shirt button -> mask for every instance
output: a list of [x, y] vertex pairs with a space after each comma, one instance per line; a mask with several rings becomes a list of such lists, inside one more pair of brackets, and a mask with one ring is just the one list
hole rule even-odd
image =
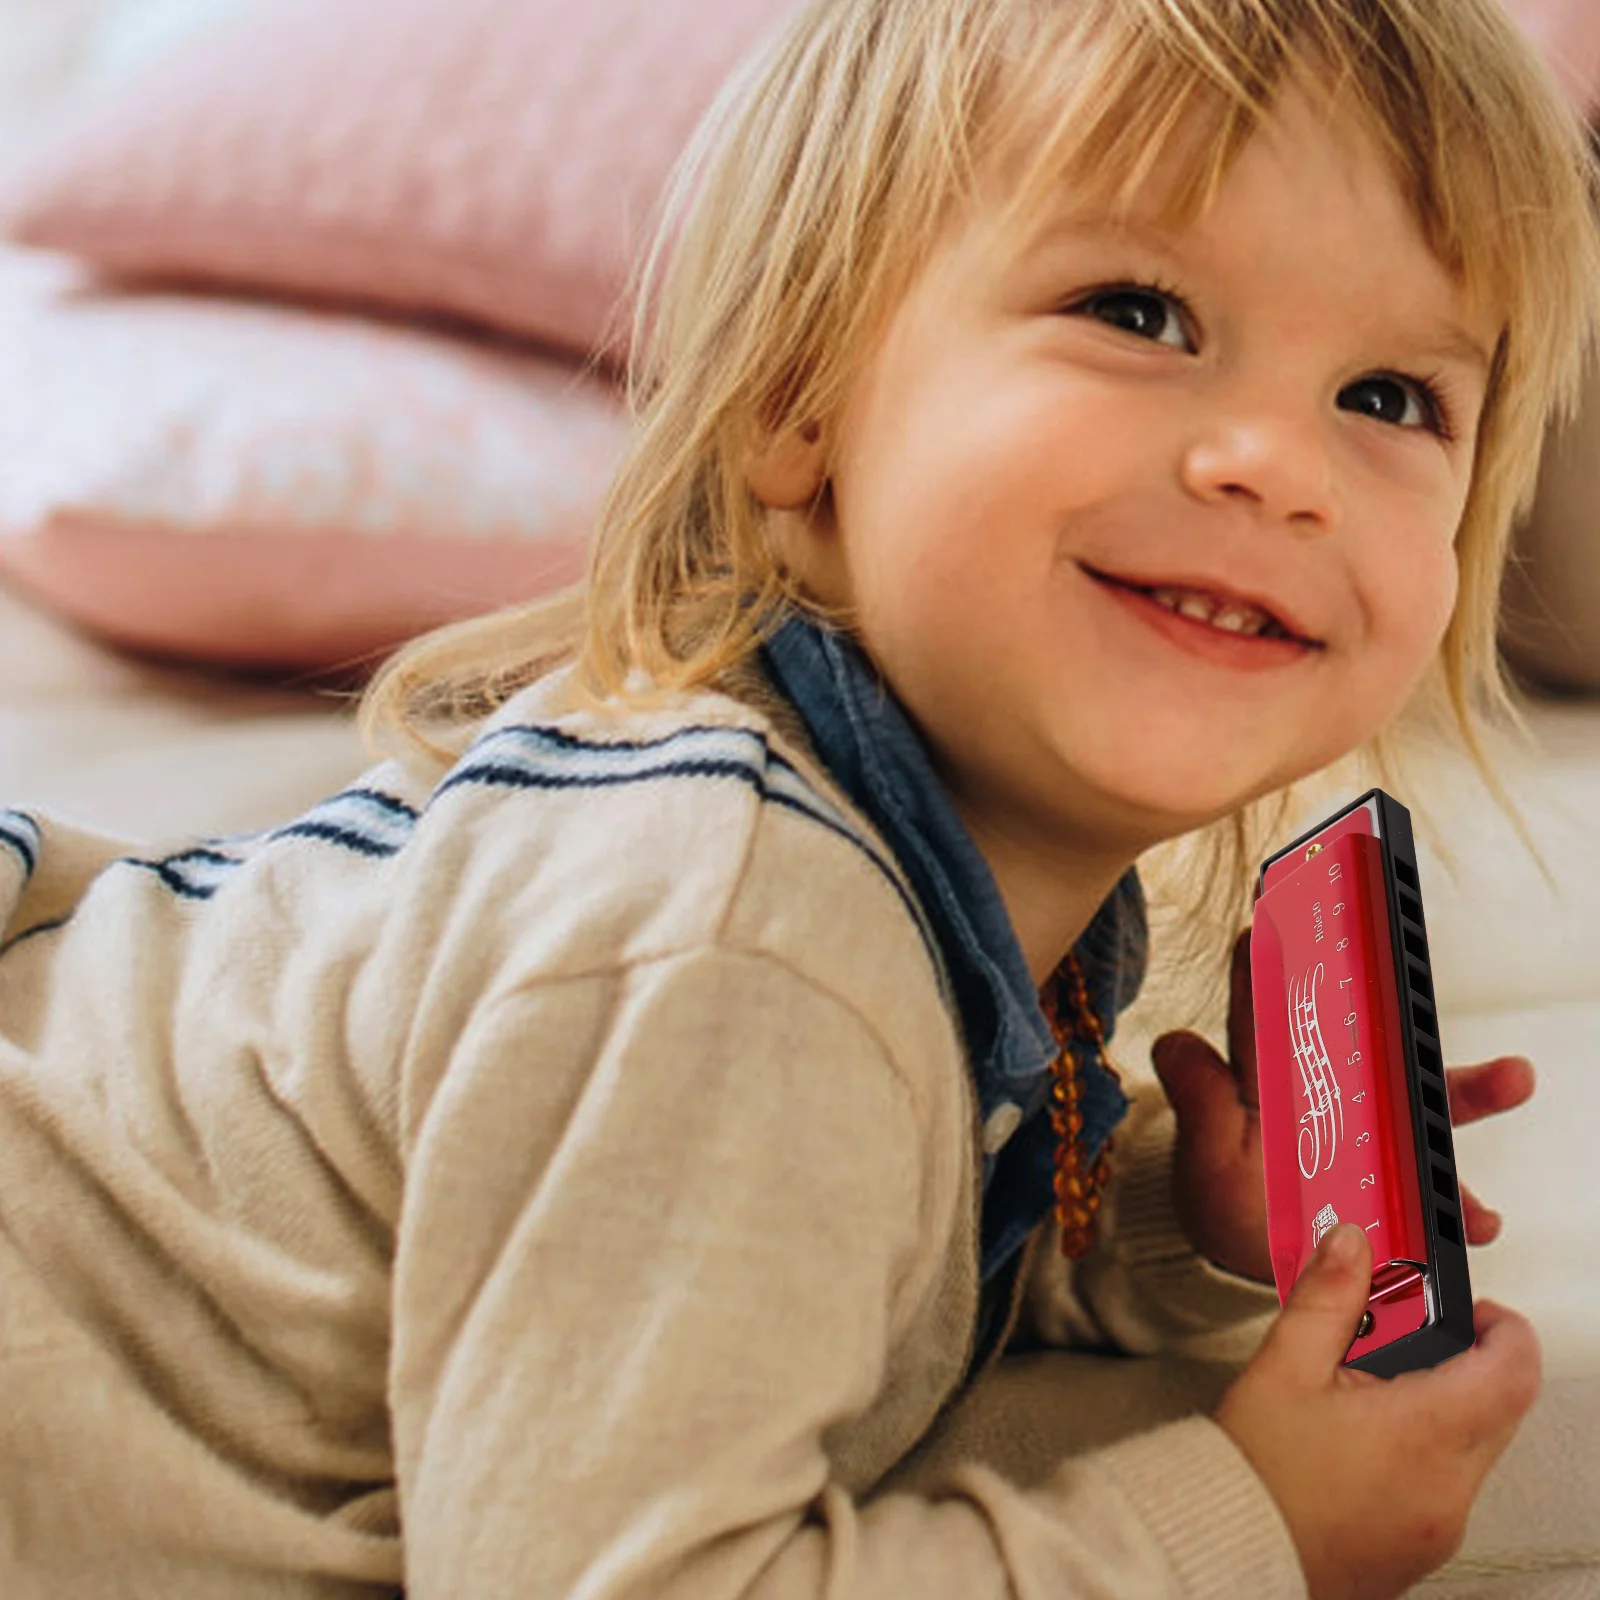
[[983, 1151], [987, 1154], [995, 1154], [1005, 1145], [1022, 1121], [1022, 1110], [1016, 1103], [1002, 1102], [989, 1116], [984, 1126], [982, 1142]]

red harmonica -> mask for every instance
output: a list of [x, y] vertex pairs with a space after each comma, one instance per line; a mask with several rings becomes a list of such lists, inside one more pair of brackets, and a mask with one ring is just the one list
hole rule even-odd
[[1262, 1142], [1271, 1258], [1281, 1304], [1325, 1232], [1340, 1221], [1359, 1224], [1372, 1244], [1370, 1300], [1343, 1364], [1385, 1377], [1438, 1364], [1475, 1344], [1471, 1293], [1443, 1062], [1410, 813], [1386, 792], [1376, 787], [1261, 863], [1250, 944]]

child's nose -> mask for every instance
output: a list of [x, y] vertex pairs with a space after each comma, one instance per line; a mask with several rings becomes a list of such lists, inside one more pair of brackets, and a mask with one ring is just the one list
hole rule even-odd
[[1334, 473], [1324, 426], [1305, 413], [1260, 402], [1252, 405], [1239, 404], [1202, 419], [1184, 450], [1181, 473], [1186, 490], [1206, 503], [1238, 498], [1253, 502], [1262, 514], [1281, 521], [1332, 523], [1335, 507]]

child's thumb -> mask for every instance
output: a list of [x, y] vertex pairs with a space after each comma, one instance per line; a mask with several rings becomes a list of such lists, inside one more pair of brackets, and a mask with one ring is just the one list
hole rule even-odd
[[1371, 1247], [1364, 1230], [1352, 1223], [1340, 1223], [1327, 1232], [1297, 1279], [1272, 1330], [1271, 1339], [1281, 1347], [1281, 1355], [1308, 1383], [1324, 1382], [1331, 1371], [1342, 1365], [1367, 1305], [1371, 1273]]

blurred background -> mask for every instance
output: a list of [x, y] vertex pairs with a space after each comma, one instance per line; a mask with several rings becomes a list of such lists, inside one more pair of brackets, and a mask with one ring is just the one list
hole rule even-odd
[[150, 59], [172, 48], [188, 35], [239, 7], [240, 0], [0, 0], [0, 160], [38, 140], [44, 120]]
[[[0, 806], [35, 807], [151, 845], [277, 825], [353, 780], [371, 761], [353, 734], [348, 695], [394, 645], [430, 627], [562, 587], [582, 574], [593, 515], [626, 438], [617, 382], [627, 345], [626, 282], [674, 156], [734, 65], [794, 8], [792, 0], [190, 0], [0, 0]], [[1600, 1587], [1591, 1540], [1600, 1495], [1600, 1180], [1591, 1145], [1600, 1120], [1600, 557], [1600, 374], [1579, 418], [1548, 440], [1537, 508], [1518, 533], [1503, 598], [1502, 645], [1533, 739], [1499, 738], [1490, 749], [1561, 888], [1554, 896], [1466, 758], [1449, 746], [1417, 749], [1416, 816], [1434, 990], [1451, 1064], [1526, 1053], [1540, 1074], [1535, 1100], [1506, 1117], [1460, 1130], [1457, 1164], [1506, 1229], [1472, 1256], [1473, 1285], [1533, 1319], [1546, 1353], [1547, 1392], [1481, 1497], [1450, 1595], [1534, 1595], [1532, 1572], [1581, 1569]], [[1586, 118], [1600, 106], [1600, 0], [1505, 0], [1566, 96]], [[1160, 969], [1164, 860], [1151, 861], [1153, 974], [1112, 1045], [1127, 1078], [1151, 1077], [1148, 1042], [1176, 1021]], [[1366, 786], [1336, 769], [1295, 826], [1296, 833]], [[1203, 1028], [1225, 1042], [1220, 1011]]]
[[573, 7], [510, 0], [0, 0], [0, 793], [141, 836], [263, 826], [345, 781], [363, 764], [341, 701], [397, 643], [441, 624], [565, 586], [584, 572], [591, 520], [626, 438], [619, 386], [627, 339], [626, 272], [645, 243], [669, 165], [734, 62], [789, 10], [787, 0]]

